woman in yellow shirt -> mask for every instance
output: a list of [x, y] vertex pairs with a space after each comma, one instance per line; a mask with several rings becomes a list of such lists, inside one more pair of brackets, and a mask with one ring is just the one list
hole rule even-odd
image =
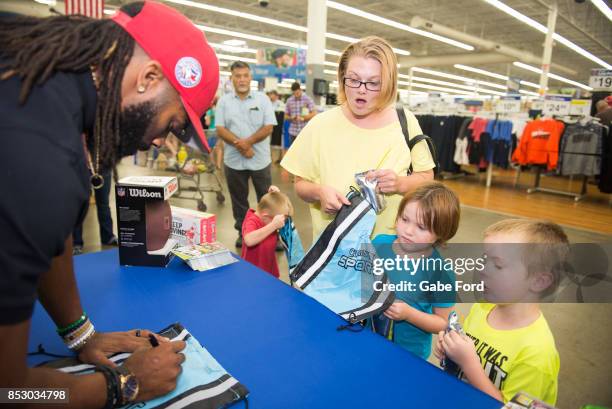
[[[348, 46], [340, 57], [338, 70], [339, 98], [341, 105], [316, 116], [306, 125], [288, 151], [280, 165], [295, 176], [295, 189], [298, 196], [310, 204], [313, 229], [313, 240], [317, 238], [343, 204], [349, 204], [345, 196], [354, 181], [354, 175], [359, 172], [374, 170], [370, 176], [377, 178], [380, 191], [387, 195], [387, 207], [378, 217], [372, 235], [393, 233], [394, 220], [402, 195], [423, 182], [433, 178], [434, 163], [425, 141], [417, 143], [411, 152], [406, 144], [395, 108], [397, 89], [397, 59], [389, 43], [380, 37], [370, 36]], [[409, 135], [413, 137], [422, 133], [418, 122], [412, 113], [406, 111]], [[412, 162], [413, 174], [406, 175]]]

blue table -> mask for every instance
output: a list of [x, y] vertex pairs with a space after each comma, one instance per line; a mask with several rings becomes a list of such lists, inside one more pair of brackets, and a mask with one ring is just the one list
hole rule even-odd
[[[249, 404], [251, 408], [279, 409], [379, 408], [408, 408], [499, 409], [502, 404], [371, 332], [336, 331], [345, 322], [321, 304], [244, 261], [207, 272], [195, 272], [176, 258], [168, 268], [119, 267], [116, 249], [75, 257], [75, 266], [82, 302], [99, 331], [111, 331], [145, 328], [157, 331], [174, 322], [180, 322], [210, 351], [224, 368], [250, 390]], [[32, 323], [29, 352], [42, 343], [48, 352], [67, 353], [45, 311], [37, 303]], [[42, 361], [39, 357], [30, 357], [29, 365]]]

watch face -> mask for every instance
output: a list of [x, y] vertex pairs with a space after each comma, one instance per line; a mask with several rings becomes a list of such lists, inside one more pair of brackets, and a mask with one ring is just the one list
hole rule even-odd
[[122, 378], [124, 381], [121, 386], [123, 398], [124, 402], [129, 402], [133, 401], [136, 397], [138, 393], [139, 389], [139, 385], [138, 381], [135, 376], [130, 374]]

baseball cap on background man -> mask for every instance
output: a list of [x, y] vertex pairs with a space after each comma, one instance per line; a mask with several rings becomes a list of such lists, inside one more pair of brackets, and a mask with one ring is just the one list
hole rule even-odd
[[[200, 118], [204, 115], [211, 103], [217, 90], [219, 82], [219, 67], [217, 58], [212, 48], [208, 43], [203, 32], [182, 14], [171, 7], [152, 1], [145, 1], [142, 9], [134, 18], [120, 10], [111, 18], [126, 31], [151, 58], [159, 62], [165, 75], [179, 94], [184, 108], [188, 115], [191, 125], [205, 146], [209, 149]], [[190, 132], [176, 136], [184, 142], [189, 141]]]

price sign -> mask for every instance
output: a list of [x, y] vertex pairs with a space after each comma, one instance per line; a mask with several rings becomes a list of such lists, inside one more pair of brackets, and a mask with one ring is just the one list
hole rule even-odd
[[576, 115], [589, 116], [591, 112], [591, 108], [592, 102], [590, 99], [573, 99], [570, 104], [570, 115]]
[[608, 90], [612, 90], [612, 70], [604, 69], [592, 69], [590, 78], [589, 82], [589, 86], [595, 89], [595, 91]]
[[536, 100], [532, 102], [531, 109], [534, 110], [543, 110], [544, 106], [544, 101], [542, 100]]
[[496, 112], [501, 113], [516, 113], [520, 112], [521, 104], [520, 97], [517, 98], [513, 97], [506, 97], [500, 99], [497, 103], [496, 108]]
[[543, 114], [548, 116], [559, 115], [569, 115], [571, 102], [571, 97], [559, 96], [546, 96], [544, 101]]

